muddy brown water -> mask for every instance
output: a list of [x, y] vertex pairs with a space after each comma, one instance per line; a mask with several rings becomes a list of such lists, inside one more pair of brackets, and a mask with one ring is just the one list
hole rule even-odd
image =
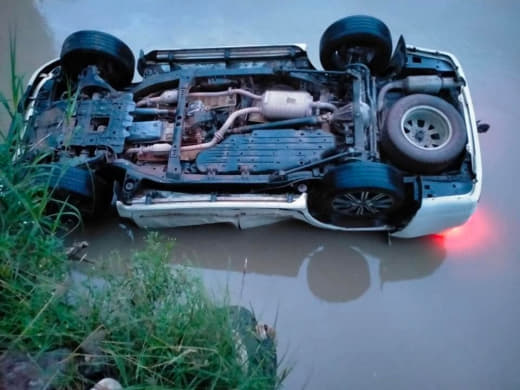
[[[328, 24], [345, 15], [363, 13], [380, 17], [391, 27], [395, 41], [401, 32], [411, 44], [453, 52], [460, 58], [469, 79], [477, 115], [492, 125], [490, 133], [481, 136], [485, 180], [480, 206], [469, 223], [444, 238], [431, 237], [409, 240], [395, 240], [389, 247], [383, 234], [351, 234], [322, 231], [294, 221], [243, 231], [224, 225], [163, 230], [160, 237], [176, 239], [175, 261], [195, 264], [216, 296], [227, 288], [233, 302], [252, 306], [261, 320], [276, 324], [283, 366], [293, 368], [285, 384], [288, 389], [350, 388], [425, 389], [520, 389], [520, 340], [518, 336], [520, 281], [518, 181], [520, 112], [516, 98], [520, 90], [520, 52], [518, 48], [520, 5], [519, 1], [423, 2], [406, 1], [330, 1], [325, 5], [314, 2], [232, 2], [175, 1], [133, 2], [123, 1], [3, 0], [0, 18], [0, 86], [4, 91], [7, 85], [7, 27], [16, 25], [20, 69], [27, 75], [44, 61], [57, 55], [62, 40], [75, 29], [100, 29], [119, 36], [137, 53], [139, 49], [308, 42], [310, 59], [317, 65], [319, 36]], [[89, 258], [99, 259], [115, 248], [124, 253], [142, 246], [143, 231], [111, 218], [86, 226], [76, 237], [90, 241]], [[243, 281], [244, 262], [247, 257], [247, 273]]]

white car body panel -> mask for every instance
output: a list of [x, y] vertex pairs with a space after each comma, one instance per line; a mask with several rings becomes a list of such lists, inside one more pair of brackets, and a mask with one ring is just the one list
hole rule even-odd
[[345, 228], [321, 222], [313, 217], [309, 212], [307, 205], [307, 194], [303, 193], [291, 199], [280, 195], [273, 196], [259, 195], [235, 195], [218, 197], [214, 199], [209, 195], [194, 195], [178, 196], [149, 204], [145, 198], [135, 199], [132, 204], [128, 205], [118, 201], [116, 205], [118, 212], [121, 217], [132, 219], [139, 226], [145, 228], [155, 228], [174, 227], [221, 223], [231, 223], [240, 228], [250, 228], [278, 222], [289, 219], [298, 219], [323, 229], [347, 231], [385, 231], [391, 227], [385, 225], [373, 228]]

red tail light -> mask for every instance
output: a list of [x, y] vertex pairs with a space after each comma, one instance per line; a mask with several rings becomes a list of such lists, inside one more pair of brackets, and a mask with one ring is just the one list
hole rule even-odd
[[496, 227], [490, 214], [480, 206], [468, 221], [464, 225], [448, 229], [434, 236], [434, 240], [439, 242], [447, 251], [466, 251], [471, 252], [489, 246], [496, 239], [497, 235]]

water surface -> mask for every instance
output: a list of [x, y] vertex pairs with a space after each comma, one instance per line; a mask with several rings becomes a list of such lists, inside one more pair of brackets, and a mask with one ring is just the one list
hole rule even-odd
[[[0, 87], [6, 87], [7, 24], [16, 24], [21, 69], [27, 74], [45, 60], [56, 56], [65, 37], [77, 29], [101, 29], [124, 39], [137, 55], [139, 49], [307, 42], [311, 60], [318, 66], [318, 44], [321, 33], [332, 21], [349, 14], [364, 13], [381, 17], [391, 28], [395, 41], [401, 32], [410, 44], [455, 52], [466, 70], [478, 117], [492, 124], [491, 133], [481, 136], [485, 181], [478, 211], [468, 224], [443, 238], [431, 237], [409, 240], [394, 240], [390, 247], [382, 234], [352, 234], [322, 231], [295, 221], [244, 231], [225, 225], [163, 230], [161, 235], [177, 239], [174, 262], [188, 261], [199, 267], [209, 286], [218, 293], [228, 287], [233, 301], [252, 306], [263, 321], [277, 324], [280, 353], [285, 356], [283, 365], [294, 368], [286, 382], [286, 389], [311, 388], [465, 389], [520, 388], [520, 340], [518, 336], [520, 281], [518, 181], [520, 112], [518, 106], [520, 55], [518, 48], [520, 3], [515, 1], [420, 2], [407, 0], [305, 2], [251, 1], [192, 2], [159, 0], [153, 2], [56, 0], [22, 1], [7, 0], [2, 6], [0, 44]], [[97, 260], [116, 248], [123, 252], [142, 246], [144, 232], [111, 219], [87, 226], [78, 236], [90, 242], [89, 257]], [[247, 273], [242, 275], [247, 258]]]

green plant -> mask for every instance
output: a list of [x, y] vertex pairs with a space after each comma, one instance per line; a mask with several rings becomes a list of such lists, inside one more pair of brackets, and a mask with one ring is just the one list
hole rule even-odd
[[100, 289], [93, 284], [94, 277], [88, 280], [80, 295], [69, 277], [70, 265], [65, 256], [63, 244], [63, 217], [70, 216], [79, 219], [78, 211], [63, 200], [54, 199], [47, 155], [34, 153], [23, 141], [21, 114], [16, 109], [22, 95], [23, 79], [16, 75], [16, 44], [13, 38], [10, 43], [12, 99], [0, 98], [2, 104], [12, 118], [12, 126], [0, 144], [0, 357], [11, 351], [29, 352], [34, 359], [48, 351], [67, 347], [67, 370], [53, 373], [46, 381], [57, 388], [73, 389], [90, 388], [94, 379], [84, 372], [98, 368], [98, 375], [114, 375], [129, 389], [192, 389], [209, 388], [263, 389], [274, 387], [273, 354], [262, 354], [256, 365], [247, 364], [241, 359], [236, 330], [233, 326], [233, 314], [225, 308], [227, 301], [217, 302], [209, 298], [200, 279], [185, 267], [170, 267], [171, 244], [160, 242], [156, 234], [149, 235], [145, 249], [132, 254], [124, 275], [113, 275], [105, 271], [94, 275], [105, 279]]
[[[15, 348], [40, 349], [48, 345], [48, 337], [43, 334], [40, 319], [53, 324], [53, 317], [49, 317], [47, 308], [52, 307], [59, 296], [59, 284], [64, 281], [66, 273], [66, 263], [61, 239], [56, 236], [62, 226], [62, 218], [67, 215], [78, 217], [77, 211], [65, 202], [54, 199], [52, 190], [49, 185], [50, 177], [44, 163], [46, 156], [30, 153], [27, 146], [22, 141], [22, 127], [21, 114], [16, 109], [22, 95], [23, 78], [16, 74], [16, 41], [11, 37], [10, 42], [11, 100], [1, 94], [0, 101], [13, 120], [8, 134], [2, 136], [0, 149], [0, 349]], [[60, 340], [55, 340], [54, 345], [59, 344]], [[48, 212], [53, 205], [54, 212]]]
[[[2, 290], [0, 325], [0, 349], [13, 349], [32, 352], [52, 350], [65, 347], [72, 351], [68, 357], [72, 367], [67, 375], [55, 376], [64, 388], [81, 388], [93, 383], [83, 376], [80, 367], [85, 365], [86, 357], [92, 362], [102, 362], [99, 372], [117, 377], [127, 389], [190, 389], [231, 388], [260, 389], [273, 388], [276, 374], [270, 369], [274, 363], [273, 351], [266, 350], [259, 354], [255, 364], [242, 361], [232, 311], [226, 309], [226, 301], [216, 302], [209, 298], [200, 279], [184, 266], [170, 266], [171, 244], [159, 241], [157, 234], [151, 233], [143, 250], [135, 252], [128, 261], [127, 271], [121, 275], [111, 275], [101, 272], [105, 276], [101, 283], [97, 272], [82, 285], [71, 286], [65, 274], [46, 277], [24, 274], [25, 288], [29, 286], [27, 279], [31, 277], [32, 289], [23, 289], [11, 279], [3, 285], [10, 291]], [[251, 328], [251, 340], [255, 338]]]
[[12, 120], [16, 115], [16, 111], [23, 94], [23, 77], [17, 73], [16, 52], [16, 38], [14, 34], [10, 34], [9, 45], [9, 54], [10, 64], [9, 62], [10, 70], [10, 85], [11, 97], [10, 99], [0, 91], [0, 102], [5, 109], [8, 113]]
[[246, 371], [237, 354], [237, 348], [229, 311], [225, 309], [225, 301], [218, 304], [209, 298], [200, 279], [185, 267], [168, 265], [171, 255], [171, 244], [161, 243], [155, 233], [148, 235], [146, 249], [136, 252], [129, 261], [127, 272], [121, 276], [111, 278], [103, 288], [91, 289], [83, 307], [89, 307], [87, 316], [92, 323], [90, 329], [103, 329], [105, 337], [100, 343], [100, 349], [108, 359], [107, 364], [117, 372], [122, 383], [130, 388], [177, 388], [188, 389], [211, 388], [238, 388], [259, 389], [270, 388], [274, 380], [272, 374], [266, 374], [261, 364]]

